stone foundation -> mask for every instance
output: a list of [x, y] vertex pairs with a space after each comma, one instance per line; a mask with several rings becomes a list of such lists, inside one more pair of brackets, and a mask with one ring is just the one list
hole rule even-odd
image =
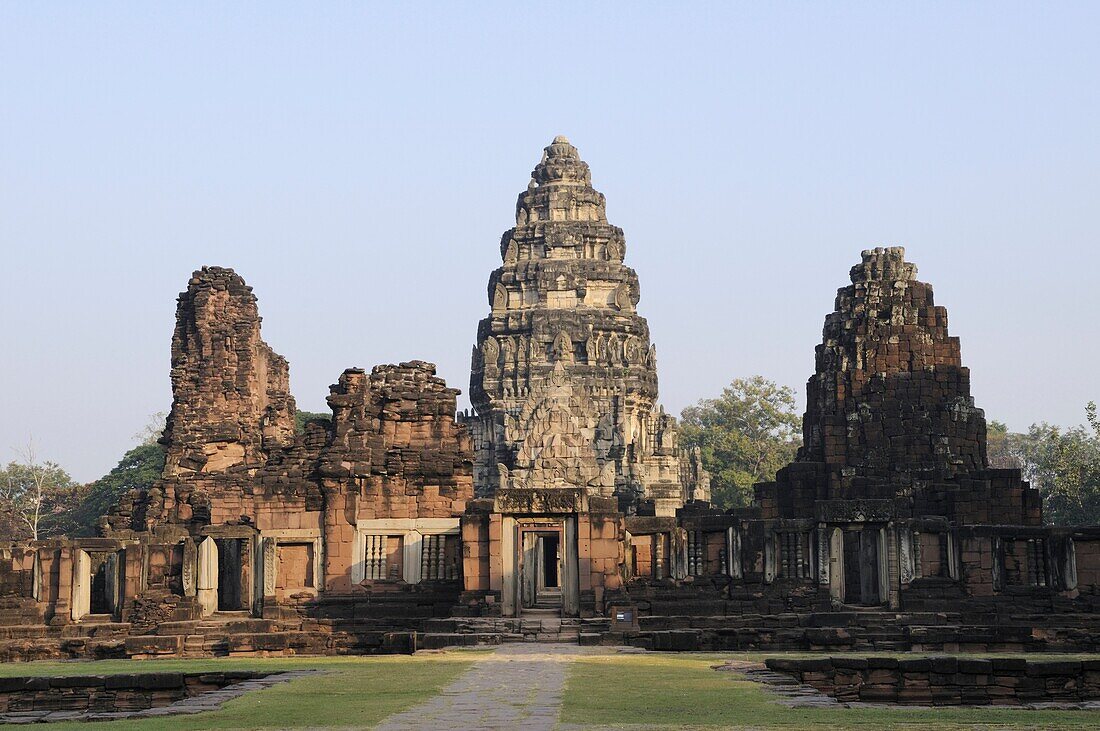
[[166, 706], [177, 701], [244, 681], [271, 675], [267, 672], [237, 671], [199, 673], [152, 673], [78, 676], [38, 677], [33, 676], [0, 678], [0, 714], [10, 714], [34, 711], [84, 711], [107, 712], [140, 710]]
[[842, 702], [859, 702], [935, 706], [966, 705], [1028, 705], [1048, 703], [1069, 704], [1100, 700], [1100, 660], [1074, 660], [1038, 661], [1011, 657], [987, 659], [944, 657], [903, 659], [884, 657], [832, 657], [808, 659], [771, 658], [765, 662], [770, 670], [786, 673]]

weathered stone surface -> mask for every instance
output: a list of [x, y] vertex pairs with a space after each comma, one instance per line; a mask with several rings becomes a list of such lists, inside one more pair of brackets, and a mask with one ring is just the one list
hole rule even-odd
[[851, 269], [852, 284], [838, 292], [835, 312], [826, 318], [822, 345], [817, 348], [817, 373], [809, 381], [801, 460], [828, 464], [830, 485], [838, 496], [852, 492], [855, 485], [885, 486], [887, 491], [878, 495], [863, 493], [859, 497], [889, 497], [934, 481], [985, 468], [985, 418], [970, 396], [969, 371], [962, 366], [958, 339], [947, 335], [947, 310], [934, 304], [931, 286], [915, 279], [916, 267], [904, 260], [904, 249], [899, 247], [863, 251], [863, 261]]
[[454, 517], [464, 512], [466, 501], [473, 498], [469, 434], [454, 419], [457, 391], [446, 387], [444, 380], [435, 376], [435, 365], [415, 360], [409, 364], [377, 366], [368, 376], [362, 369], [348, 369], [341, 375], [339, 383], [332, 387], [328, 402], [333, 412], [332, 438], [321, 452], [318, 470], [327, 488], [341, 490], [349, 479], [358, 481], [359, 518], [423, 518]]
[[861, 263], [851, 269], [851, 285], [838, 290], [835, 311], [826, 317], [822, 343], [816, 349], [816, 372], [807, 383], [807, 409], [803, 421], [803, 444], [795, 462], [778, 473], [776, 484], [766, 483], [756, 491], [765, 516], [812, 517], [827, 521], [853, 519], [869, 522], [912, 516], [943, 516], [951, 521], [1042, 524], [1038, 493], [1020, 480], [1018, 471], [989, 469], [986, 451], [986, 421], [971, 397], [969, 371], [962, 363], [959, 339], [948, 334], [947, 310], [934, 303], [931, 285], [916, 280], [916, 266], [906, 261], [903, 247], [864, 250]]
[[[1079, 708], [1100, 698], [1100, 687], [1083, 674], [1081, 662], [1054, 662], [1011, 658], [1011, 662], [968, 658], [932, 658], [930, 664], [915, 665], [903, 660], [892, 664], [882, 663], [882, 658], [869, 657], [866, 669], [848, 669], [855, 667], [850, 660], [842, 663], [839, 658], [770, 658], [765, 661], [769, 671], [785, 675], [839, 700], [910, 705], [1026, 705], [1039, 708], [1039, 703], [1056, 703], [1068, 708]], [[753, 678], [765, 682], [776, 680], [766, 676]], [[1003, 663], [994, 676], [994, 665], [997, 661]], [[1043, 678], [1037, 685], [1031, 678]]]
[[475, 484], [478, 496], [493, 496], [498, 489], [584, 487], [594, 496], [617, 497], [626, 510], [654, 510], [661, 515], [670, 515], [687, 500], [709, 500], [709, 481], [697, 458], [682, 468], [675, 420], [656, 406], [657, 388], [656, 359], [646, 320], [636, 312], [640, 291], [636, 272], [623, 264], [625, 241], [622, 230], [607, 223], [604, 196], [592, 187], [589, 168], [566, 138], [559, 136], [548, 146], [516, 208], [516, 224], [501, 239], [502, 266], [491, 274], [488, 289], [491, 314], [480, 323], [472, 360], [471, 397], [476, 413], [467, 417], [476, 447]]
[[173, 404], [163, 441], [168, 449], [165, 478], [193, 472], [219, 473], [239, 464], [262, 464], [271, 450], [288, 446], [293, 440], [295, 403], [289, 392], [289, 365], [261, 339], [257, 302], [251, 288], [232, 269], [206, 267], [194, 273], [186, 291], [179, 296], [172, 346]]
[[[1043, 527], [1038, 494], [1014, 471], [986, 465], [984, 414], [974, 406], [958, 342], [948, 334], [946, 313], [898, 248], [866, 251], [826, 322], [809, 386], [803, 449], [773, 482], [757, 486], [757, 505], [721, 512], [708, 505], [709, 481], [698, 452], [678, 448], [675, 421], [656, 406], [657, 376], [647, 323], [637, 312], [638, 276], [623, 264], [625, 245], [575, 148], [560, 137], [549, 146], [517, 205], [517, 224], [501, 238], [502, 266], [490, 276], [490, 314], [480, 323], [471, 374], [475, 412], [455, 419], [456, 395], [425, 361], [345, 370], [328, 396], [332, 419], [315, 420], [295, 435], [288, 364], [261, 339], [257, 297], [233, 270], [209, 266], [195, 273], [179, 300], [172, 344], [173, 409], [163, 439], [169, 456], [162, 479], [149, 489], [126, 495], [102, 522], [100, 537], [0, 544], [0, 660], [412, 651], [417, 646], [533, 639], [627, 644], [650, 649], [978, 652], [1100, 651], [1100, 527]], [[1045, 693], [1047, 675], [1006, 662], [835, 659], [846, 700], [915, 700], [929, 687], [933, 702], [994, 702], [993, 697]], [[610, 627], [607, 611], [628, 606], [631, 619]], [[1082, 664], [1083, 682], [1100, 685], [1098, 669]]]

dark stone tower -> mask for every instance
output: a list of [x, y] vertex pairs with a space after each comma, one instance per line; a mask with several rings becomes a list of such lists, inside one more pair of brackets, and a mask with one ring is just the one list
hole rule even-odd
[[1021, 481], [1018, 470], [989, 470], [986, 455], [986, 423], [983, 411], [973, 404], [968, 368], [962, 366], [959, 339], [948, 334], [946, 308], [935, 305], [931, 285], [916, 280], [916, 266], [905, 261], [903, 247], [864, 250], [861, 263], [851, 269], [851, 285], [838, 290], [835, 311], [826, 317], [822, 342], [816, 349], [816, 372], [807, 383], [807, 409], [803, 421], [803, 445], [795, 461], [777, 474], [777, 482], [758, 485], [757, 496], [766, 516], [812, 517], [819, 501], [890, 501], [892, 515], [934, 515], [983, 522], [994, 519], [1018, 523], [1038, 523], [1041, 519], [1037, 494]]
[[835, 311], [826, 318], [822, 344], [816, 348], [816, 372], [808, 382], [803, 446], [798, 460], [827, 464], [830, 492], [838, 497], [854, 494], [882, 497], [904, 494], [935, 481], [971, 473], [986, 467], [984, 413], [976, 407], [970, 394], [969, 370], [961, 365], [959, 338], [949, 336], [947, 310], [934, 304], [931, 285], [915, 280], [916, 266], [905, 261], [903, 247], [863, 251], [862, 262], [851, 269], [852, 284], [838, 291]]

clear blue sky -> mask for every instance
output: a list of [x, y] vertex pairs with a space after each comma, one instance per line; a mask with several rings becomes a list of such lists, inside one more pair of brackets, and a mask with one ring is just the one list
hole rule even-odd
[[342, 368], [418, 358], [435, 361], [448, 382], [465, 390], [477, 320], [487, 312], [486, 277], [499, 262], [498, 243], [543, 146], [564, 133], [579, 147], [608, 203], [609, 219], [627, 231], [627, 262], [637, 269], [658, 355], [663, 401], [671, 412], [716, 393], [734, 377], [760, 374], [797, 388], [801, 402], [825, 315], [863, 248], [902, 244], [950, 313], [979, 406], [1018, 430], [1034, 421], [1079, 424], [1086, 401], [1100, 398], [1100, 221], [1100, 3], [503, 3], [499, 4], [365, 3], [8, 3], [0, 4], [0, 460], [32, 436], [42, 457], [58, 461], [80, 479], [94, 479], [114, 465], [152, 413], [169, 407], [169, 350], [176, 295], [201, 264], [233, 266], [256, 288], [267, 342], [291, 361], [293, 391], [301, 408], [318, 411]]

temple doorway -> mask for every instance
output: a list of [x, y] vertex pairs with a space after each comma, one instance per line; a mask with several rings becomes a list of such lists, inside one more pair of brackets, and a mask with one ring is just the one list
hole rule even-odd
[[850, 605], [875, 606], [883, 603], [881, 595], [880, 558], [881, 531], [877, 528], [857, 528], [843, 531], [844, 603]]
[[562, 564], [561, 539], [560, 531], [546, 531], [524, 530], [522, 534], [522, 552], [520, 557], [521, 593], [522, 608], [526, 610], [546, 610], [560, 612], [562, 605], [562, 590], [561, 586]]
[[107, 553], [89, 552], [90, 564], [90, 577], [89, 614], [96, 615], [114, 615], [117, 609], [118, 589], [118, 554], [113, 552]]
[[548, 534], [538, 538], [538, 553], [540, 564], [539, 574], [540, 578], [539, 588], [540, 594], [552, 591], [557, 592], [560, 602], [560, 553], [559, 549], [560, 541], [558, 534]]
[[526, 614], [547, 618], [551, 616], [574, 617], [579, 615], [580, 593], [577, 521], [576, 516], [532, 515], [517, 517], [501, 515], [501, 616], [516, 617]]
[[217, 611], [240, 611], [248, 608], [244, 601], [243, 583], [245, 548], [246, 539], [230, 538], [220, 538], [215, 540], [218, 556]]
[[72, 608], [71, 615], [74, 620], [110, 621], [112, 617], [116, 617], [120, 608], [122, 592], [122, 555], [115, 551], [89, 551], [78, 548], [74, 550], [73, 561]]

